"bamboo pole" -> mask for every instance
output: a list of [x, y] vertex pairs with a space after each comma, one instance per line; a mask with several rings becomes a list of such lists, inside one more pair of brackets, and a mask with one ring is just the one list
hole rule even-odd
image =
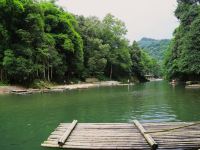
[[133, 121], [135, 125], [139, 130], [140, 132], [151, 147], [152, 150], [156, 150], [158, 147], [158, 145], [154, 140], [149, 134], [145, 134], [146, 131], [143, 127], [139, 122], [138, 120], [135, 120]]
[[58, 141], [59, 146], [60, 145], [64, 145], [65, 142], [70, 135], [77, 124], [78, 121], [76, 120], [74, 120], [66, 131], [63, 135]]

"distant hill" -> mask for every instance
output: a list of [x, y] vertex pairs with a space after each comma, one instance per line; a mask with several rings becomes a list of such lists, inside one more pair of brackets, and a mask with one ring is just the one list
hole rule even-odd
[[157, 40], [149, 38], [143, 38], [139, 41], [138, 42], [139, 46], [151, 56], [159, 61], [162, 61], [163, 59], [164, 54], [168, 47], [170, 42], [170, 40], [168, 39]]

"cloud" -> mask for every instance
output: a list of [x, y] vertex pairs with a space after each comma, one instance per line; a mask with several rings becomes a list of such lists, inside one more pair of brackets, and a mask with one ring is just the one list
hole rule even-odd
[[108, 13], [112, 14], [123, 21], [124, 21], [128, 29], [127, 38], [132, 41], [141, 39], [143, 37], [147, 37], [159, 39], [167, 38], [171, 38], [174, 30], [178, 25], [178, 21], [175, 17], [174, 14], [177, 4], [176, 0], [58, 0], [57, 4], [61, 6], [65, 9], [73, 13], [78, 15], [91, 16], [96, 16], [101, 19]]

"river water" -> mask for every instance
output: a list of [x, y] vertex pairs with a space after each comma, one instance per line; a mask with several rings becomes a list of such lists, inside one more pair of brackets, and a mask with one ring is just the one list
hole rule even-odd
[[72, 122], [73, 119], [77, 119], [80, 122], [131, 122], [136, 119], [142, 122], [161, 122], [184, 121], [200, 121], [200, 90], [196, 89], [185, 89], [184, 86], [179, 86], [173, 87], [164, 81], [152, 82], [130, 86], [106, 87], [78, 90], [67, 91], [63, 93], [57, 93], [37, 94], [21, 96], [17, 95], [0, 95], [0, 150], [41, 150], [48, 149], [40, 147], [40, 145], [57, 126], [60, 122]]

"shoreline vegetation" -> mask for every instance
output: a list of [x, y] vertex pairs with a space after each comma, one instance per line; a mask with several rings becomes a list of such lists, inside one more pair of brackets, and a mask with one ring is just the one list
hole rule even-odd
[[[47, 81], [37, 81], [37, 83], [36, 84], [29, 87], [27, 87], [19, 85], [9, 85], [5, 83], [1, 83], [0, 86], [0, 95], [5, 94], [13, 94], [22, 95], [38, 93], [60, 92], [63, 92], [67, 90], [86, 89], [90, 88], [101, 87], [105, 87], [110, 86], [108, 87], [116, 86], [120, 86], [133, 85], [137, 83], [142, 83], [138, 80], [133, 81], [135, 82], [129, 80], [125, 81], [117, 81], [111, 80], [101, 81], [96, 78], [88, 78], [83, 82], [79, 81], [75, 83], [71, 82], [72, 83], [61, 84], [51, 83]], [[150, 78], [152, 79], [148, 79], [146, 82], [158, 81], [162, 81], [164, 79], [160, 78]]]
[[[116, 81], [97, 81], [99, 80], [92, 82], [84, 82], [68, 84], [64, 84], [56, 85], [52, 84], [48, 86], [44, 86], [39, 88], [30, 88], [17, 85], [1, 85], [0, 88], [0, 95], [10, 94], [23, 95], [39, 93], [49, 93], [58, 92], [62, 92], [70, 90], [86, 89], [90, 88], [103, 87], [122, 86], [133, 85], [137, 83], [135, 82], [134, 84], [133, 82], [127, 83]], [[199, 81], [193, 82], [195, 81], [188, 81], [184, 82], [172, 81], [173, 82], [168, 82], [173, 86], [175, 86], [180, 84], [184, 84], [186, 89], [200, 89], [200, 83]], [[164, 80], [161, 78], [152, 78], [154, 79], [150, 79], [149, 82], [162, 81]]]
[[175, 86], [180, 84], [185, 85], [185, 88], [188, 89], [200, 89], [200, 81], [188, 81], [184, 82], [176, 80], [173, 80], [169, 83], [173, 86]]
[[128, 84], [119, 82], [117, 81], [103, 81], [99, 82], [87, 83], [86, 82], [74, 84], [56, 85], [51, 86], [47, 88], [40, 88], [42, 89], [36, 88], [27, 88], [20, 86], [0, 86], [0, 95], [3, 94], [15, 94], [22, 95], [38, 93], [42, 93], [57, 92], [63, 92], [67, 90], [84, 89], [99, 87], [114, 86], [120, 86], [129, 85], [133, 85], [133, 83]]
[[[159, 42], [155, 44], [156, 40], [142, 39], [147, 42], [145, 48], [149, 53], [139, 46], [140, 42], [130, 41], [126, 38], [127, 30], [125, 23], [111, 14], [107, 14], [102, 20], [94, 16], [87, 17], [76, 15], [64, 10], [53, 1], [37, 1], [31, 0], [27, 1], [17, 0], [0, 0], [0, 85], [7, 83], [11, 85], [17, 85], [36, 88], [41, 87], [52, 86], [52, 83], [58, 84], [77, 83], [76, 81], [84, 81], [88, 78], [96, 78], [102, 81], [108, 80], [138, 82], [147, 82], [147, 76], [162, 77], [169, 80], [177, 80], [177, 82], [196, 81], [200, 81], [200, 37], [200, 5], [198, 1], [190, 0], [178, 0], [178, 5], [175, 14], [176, 18], [180, 21], [180, 25], [175, 29], [172, 40], [165, 46]], [[149, 51], [155, 51], [156, 45], [162, 49], [161, 46], [168, 47], [164, 55], [158, 59]], [[190, 88], [199, 87], [193, 84], [185, 86]], [[151, 40], [154, 44], [147, 45]], [[175, 86], [176, 82], [171, 84]]]
[[[53, 83], [46, 81], [38, 81], [33, 85], [29, 87], [18, 85], [13, 85], [3, 84], [3, 82], [0, 86], [0, 95], [5, 94], [13, 94], [22, 95], [38, 93], [61, 92], [63, 92], [67, 90], [86, 89], [90, 88], [101, 87], [105, 87], [110, 86], [108, 87], [116, 86], [120, 86], [133, 85], [137, 83], [142, 83], [138, 80], [133, 81], [135, 82], [129, 80], [125, 81], [119, 81], [109, 80], [101, 81], [96, 78], [88, 78], [83, 82], [79, 81], [74, 83], [72, 82], [64, 84], [59, 84]], [[152, 78], [146, 81], [147, 82], [157, 81], [161, 81], [164, 79], [160, 78]]]
[[55, 3], [55, 1], [40, 1], [30, 0], [26, 1], [18, 0], [1, 0], [0, 3], [0, 82], [5, 82], [12, 85], [20, 85], [29, 87], [33, 84], [39, 81], [47, 81], [50, 83], [64, 84], [76, 81], [85, 81], [85, 79], [93, 77], [102, 80], [114, 80], [121, 81], [130, 79], [130, 83], [136, 80], [140, 82], [146, 82], [145, 75], [152, 74], [157, 76], [161, 76], [159, 72], [160, 66], [158, 62], [142, 49], [141, 49], [136, 41], [130, 41], [126, 38], [127, 30], [125, 23], [111, 14], [107, 14], [102, 20], [94, 16], [89, 17], [79, 16], [66, 11]]
[[169, 80], [188, 81], [200, 81], [200, 27], [200, 6], [199, 1], [195, 0], [177, 0], [178, 4], [175, 13], [176, 18], [179, 20], [180, 24], [175, 30], [169, 47], [166, 53], [165, 59], [164, 61], [165, 71], [165, 75]]

